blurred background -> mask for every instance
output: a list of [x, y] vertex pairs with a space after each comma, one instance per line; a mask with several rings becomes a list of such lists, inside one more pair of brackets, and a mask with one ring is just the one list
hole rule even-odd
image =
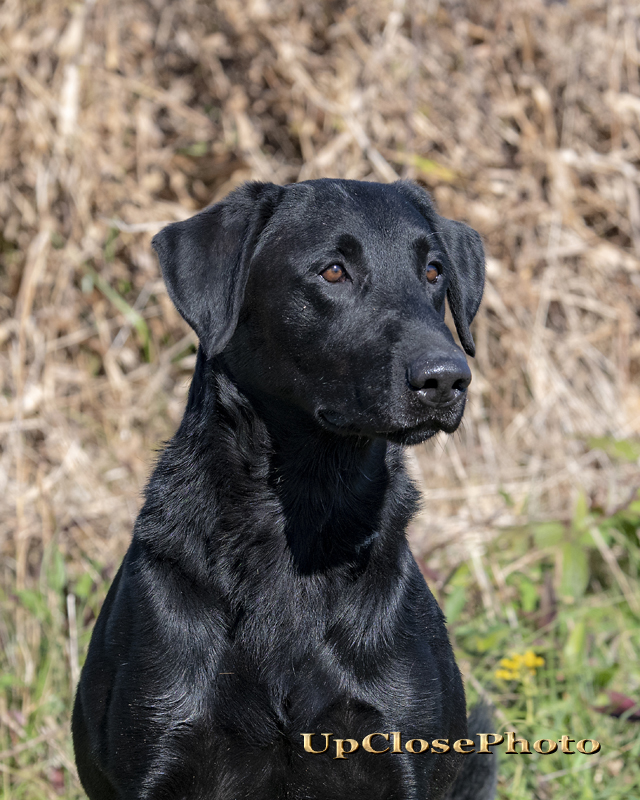
[[412, 178], [431, 191], [441, 214], [466, 221], [482, 233], [487, 253], [487, 287], [474, 330], [477, 347], [470, 398], [462, 431], [410, 450], [410, 469], [423, 488], [424, 507], [410, 529], [412, 547], [445, 612], [471, 700], [487, 695], [497, 707], [496, 731], [513, 730], [530, 739], [595, 738], [603, 744], [598, 756], [502, 756], [500, 798], [640, 798], [640, 7], [633, 2], [526, 0], [216, 0], [85, 0], [5, 0], [0, 7], [0, 644], [0, 798], [81, 798], [68, 731], [73, 692], [95, 617], [126, 548], [155, 455], [179, 424], [195, 359], [196, 340], [167, 297], [149, 239], [163, 224], [191, 215], [249, 178], [284, 183], [325, 176], [378, 181]]

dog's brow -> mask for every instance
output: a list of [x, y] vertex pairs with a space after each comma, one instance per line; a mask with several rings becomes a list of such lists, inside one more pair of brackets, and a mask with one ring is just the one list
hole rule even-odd
[[351, 234], [346, 233], [340, 235], [337, 240], [336, 245], [336, 250], [349, 259], [354, 259], [361, 258], [363, 251], [362, 244], [356, 237]]
[[417, 254], [418, 258], [424, 259], [429, 255], [442, 249], [436, 236], [426, 234], [428, 235], [421, 235], [414, 239], [412, 246], [413, 251]]

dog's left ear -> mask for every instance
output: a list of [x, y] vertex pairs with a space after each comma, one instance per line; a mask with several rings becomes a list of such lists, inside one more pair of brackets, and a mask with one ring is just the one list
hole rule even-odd
[[428, 193], [415, 184], [405, 181], [401, 181], [394, 184], [403, 195], [412, 202], [431, 224], [447, 253], [450, 264], [449, 282], [447, 292], [448, 301], [461, 343], [466, 353], [471, 356], [475, 356], [475, 346], [470, 330], [470, 325], [480, 305], [484, 285], [485, 263], [484, 251], [480, 235], [466, 224], [444, 218], [437, 214]]
[[204, 353], [208, 359], [222, 351], [234, 332], [238, 319], [247, 281], [250, 261], [260, 234], [271, 216], [284, 189], [279, 186], [254, 182], [245, 184], [218, 203], [184, 221], [170, 224], [154, 237], [152, 244], [157, 253], [168, 292], [177, 309], [198, 335]]

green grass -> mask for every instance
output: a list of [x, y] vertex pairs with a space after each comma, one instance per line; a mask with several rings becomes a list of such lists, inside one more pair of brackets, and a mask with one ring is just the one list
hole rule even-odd
[[[505, 755], [501, 746], [499, 798], [511, 800], [560, 797], [564, 800], [627, 800], [640, 797], [640, 723], [594, 710], [611, 702], [607, 692], [616, 691], [640, 702], [640, 623], [637, 611], [640, 563], [640, 496], [608, 518], [579, 499], [572, 523], [548, 522], [502, 531], [485, 560], [496, 567], [489, 575], [496, 606], [485, 611], [472, 571], [463, 563], [448, 582], [444, 599], [457, 656], [465, 672], [474, 676], [466, 683], [470, 705], [477, 699], [479, 687], [488, 693], [497, 708], [496, 732], [514, 730], [532, 743], [541, 738], [559, 739], [562, 735], [599, 740], [603, 748], [598, 755]], [[100, 564], [85, 562], [65, 563], [54, 542], [41, 555], [39, 576], [28, 588], [0, 593], [0, 756], [0, 797], [4, 800], [37, 800], [84, 797], [73, 771], [69, 724], [73, 694], [71, 666], [75, 647], [68, 595], [74, 599], [78, 633], [77, 650], [81, 659], [86, 652], [91, 630], [109, 583]], [[496, 676], [503, 658], [532, 651], [545, 662], [532, 674], [526, 669], [510, 681]], [[2, 585], [10, 587], [11, 569], [5, 565]], [[505, 579], [499, 583], [494, 577], [499, 570]]]
[[79, 634], [77, 651], [82, 654], [86, 653], [92, 627], [110, 582], [102, 579], [94, 564], [66, 564], [54, 543], [42, 553], [39, 579], [28, 588], [0, 593], [0, 640], [3, 646], [0, 656], [0, 796], [3, 800], [42, 800], [56, 797], [85, 798], [75, 774], [69, 724], [74, 691], [71, 666], [73, 639], [69, 617], [69, 594], [75, 607]]
[[[595, 509], [588, 509], [583, 496], [579, 498], [572, 523], [531, 524], [503, 532], [486, 557], [506, 577], [500, 588], [494, 584], [498, 609], [485, 610], [466, 564], [450, 580], [445, 607], [450, 613], [450, 628], [459, 660], [474, 678], [466, 684], [470, 705], [477, 700], [479, 687], [488, 693], [496, 707], [495, 731], [502, 734], [511, 729], [532, 744], [542, 737], [558, 741], [563, 734], [577, 740], [588, 738], [599, 740], [602, 750], [596, 755], [541, 754], [505, 755], [506, 745], [495, 748], [500, 755], [499, 798], [512, 800], [561, 797], [565, 800], [626, 800], [640, 797], [640, 722], [629, 719], [632, 709], [616, 719], [610, 692], [618, 692], [639, 705], [634, 711], [640, 714], [640, 620], [638, 615], [640, 546], [640, 496], [608, 518]], [[529, 651], [544, 659], [544, 666], [533, 669], [507, 670], [502, 660]]]

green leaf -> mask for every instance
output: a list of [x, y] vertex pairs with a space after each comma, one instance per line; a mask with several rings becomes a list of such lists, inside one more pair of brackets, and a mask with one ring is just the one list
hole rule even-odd
[[619, 440], [612, 437], [593, 437], [588, 440], [588, 444], [591, 449], [598, 449], [602, 450], [613, 459], [635, 463], [640, 457], [640, 442], [628, 439], [623, 439]]
[[53, 552], [50, 565], [47, 571], [47, 580], [50, 587], [57, 592], [61, 592], [67, 583], [66, 569], [63, 556], [59, 550], [55, 549]]
[[20, 602], [24, 607], [40, 621], [47, 619], [49, 615], [46, 600], [40, 592], [29, 589], [23, 589], [16, 592]]
[[563, 543], [566, 539], [566, 528], [561, 522], [547, 522], [533, 525], [532, 527], [535, 543], [540, 548], [553, 547]]
[[568, 543], [562, 547], [562, 573], [560, 585], [560, 594], [566, 601], [575, 602], [583, 596], [589, 583], [589, 564], [586, 549], [576, 544]]
[[609, 684], [619, 669], [619, 664], [612, 664], [614, 665], [596, 671], [594, 678], [594, 686], [598, 689], [602, 689], [609, 685]]
[[405, 153], [401, 151], [397, 151], [390, 155], [392, 159], [397, 163], [413, 166], [419, 172], [419, 177], [424, 180], [451, 183], [455, 182], [458, 177], [457, 173], [451, 169], [431, 159], [426, 158], [414, 153]]
[[104, 247], [104, 255], [106, 263], [111, 263], [114, 261], [117, 247], [116, 243], [120, 233], [117, 228], [110, 228]]
[[150, 361], [150, 332], [146, 321], [137, 310], [130, 306], [118, 292], [100, 275], [88, 265], [84, 265], [87, 271], [95, 285], [125, 318], [129, 324], [135, 328], [140, 338], [143, 348], [146, 362]]
[[499, 488], [498, 491], [499, 494], [503, 499], [508, 507], [514, 507], [515, 503], [512, 496], [508, 492], [502, 488]]
[[93, 577], [88, 573], [83, 573], [75, 584], [74, 592], [78, 598], [85, 600], [87, 599], [93, 587]]
[[473, 652], [484, 653], [494, 650], [498, 650], [500, 645], [506, 640], [513, 637], [513, 632], [509, 626], [501, 626], [494, 629], [485, 635], [473, 634], [466, 638], [465, 643], [465, 648]]
[[[591, 532], [591, 525], [579, 534], [575, 540], [575, 544], [579, 545], [580, 547], [588, 549], [594, 547], [594, 541]], [[604, 526], [599, 526], [599, 528], [603, 533], [603, 537], [608, 543], [611, 537], [609, 533], [604, 534], [603, 529], [607, 528]]]
[[24, 682], [16, 675], [9, 673], [4, 674], [0, 675], [0, 690], [5, 690], [10, 689], [16, 687], [20, 687], [24, 686]]
[[460, 585], [453, 588], [453, 589], [446, 599], [444, 609], [446, 619], [449, 624], [454, 622], [460, 615], [466, 603], [466, 586]]
[[182, 149], [178, 151], [186, 155], [194, 157], [200, 157], [204, 156], [208, 153], [209, 149], [209, 143], [206, 141], [199, 141], [186, 148]]
[[584, 620], [579, 620], [575, 625], [568, 638], [563, 649], [563, 653], [565, 657], [571, 665], [583, 660], [586, 646], [586, 625]]
[[577, 497], [572, 521], [572, 527], [574, 531], [581, 532], [586, 529], [589, 516], [589, 506], [585, 492], [580, 490]]
[[536, 609], [539, 595], [537, 586], [525, 577], [520, 582], [519, 588], [520, 590], [520, 601], [522, 609], [525, 613], [531, 613]]

